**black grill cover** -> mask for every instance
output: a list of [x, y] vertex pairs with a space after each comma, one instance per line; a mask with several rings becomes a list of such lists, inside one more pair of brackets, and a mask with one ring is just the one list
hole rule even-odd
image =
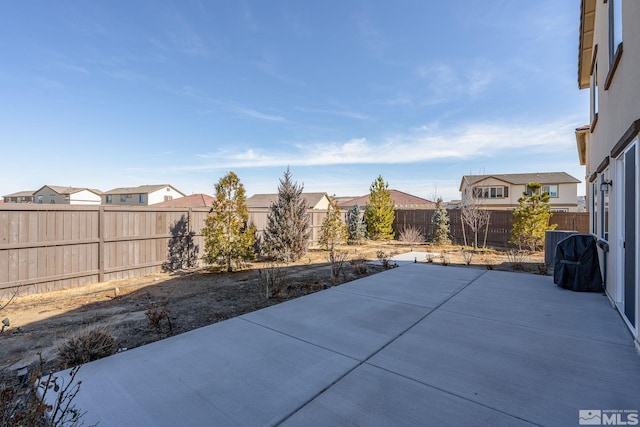
[[587, 291], [598, 292], [602, 291], [602, 282], [595, 237], [588, 234], [576, 234], [559, 241], [556, 247], [554, 266], [554, 283], [561, 287], [575, 291]]

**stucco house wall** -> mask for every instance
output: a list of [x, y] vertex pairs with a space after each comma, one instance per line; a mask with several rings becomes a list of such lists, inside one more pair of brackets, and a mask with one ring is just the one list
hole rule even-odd
[[46, 185], [34, 192], [34, 203], [51, 204], [63, 204], [86, 205], [100, 205], [102, 200], [101, 195], [93, 190], [83, 188], [63, 187]]
[[102, 199], [104, 204], [111, 205], [145, 206], [179, 198], [186, 195], [169, 184], [162, 184], [160, 185], [147, 185], [135, 187], [128, 187], [118, 188], [105, 192]]
[[[640, 17], [640, 2], [633, 0], [610, 0], [606, 2], [593, 0], [581, 0], [580, 27], [580, 43], [578, 59], [578, 86], [582, 89], [588, 89], [590, 94], [590, 133], [586, 139], [576, 130], [579, 154], [581, 143], [586, 144], [586, 154], [583, 159], [588, 177], [587, 196], [591, 222], [591, 231], [608, 244], [609, 252], [600, 249], [600, 259], [605, 276], [607, 294], [619, 311], [636, 340], [636, 345], [640, 348], [638, 338], [640, 303], [638, 266], [640, 262], [639, 230], [640, 226], [640, 196], [639, 147], [638, 136], [640, 129], [640, 88], [638, 82], [638, 71], [640, 67], [640, 26], [636, 25]], [[616, 34], [621, 20], [621, 43], [614, 39], [612, 44], [610, 37]], [[616, 11], [616, 6], [621, 6], [621, 11]]]
[[483, 197], [477, 198], [480, 204], [488, 209], [501, 210], [513, 210], [519, 205], [518, 200], [526, 190], [526, 183], [520, 183], [523, 179], [528, 182], [537, 182], [543, 186], [556, 186], [557, 190], [556, 194], [551, 194], [550, 203], [553, 211], [578, 212], [577, 189], [578, 180], [564, 173], [542, 173], [538, 174], [503, 174], [495, 176], [464, 176], [461, 182], [460, 189], [462, 196], [475, 189], [491, 188], [499, 189], [503, 197]]

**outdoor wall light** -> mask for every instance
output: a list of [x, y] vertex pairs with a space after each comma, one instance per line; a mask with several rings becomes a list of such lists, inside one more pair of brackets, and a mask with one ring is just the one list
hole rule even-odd
[[612, 186], [612, 180], [606, 180], [602, 182], [600, 186], [600, 190], [603, 192], [608, 193], [609, 190]]

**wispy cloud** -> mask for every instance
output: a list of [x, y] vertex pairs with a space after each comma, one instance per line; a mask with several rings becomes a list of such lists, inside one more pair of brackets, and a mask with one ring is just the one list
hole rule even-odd
[[261, 120], [277, 122], [285, 122], [286, 120], [285, 118], [279, 115], [275, 115], [262, 112], [254, 109], [239, 105], [231, 105], [232, 111], [238, 114], [257, 119]]
[[312, 108], [296, 107], [296, 110], [306, 113], [313, 113], [329, 115], [338, 116], [354, 119], [361, 120], [369, 120], [372, 118], [367, 115], [362, 113], [346, 110], [338, 110], [320, 109]]
[[207, 57], [209, 54], [209, 49], [204, 40], [195, 29], [182, 15], [175, 13], [173, 16], [169, 27], [162, 38], [156, 37], [149, 37], [148, 41], [157, 48], [163, 51], [178, 52], [188, 56], [201, 57]]
[[356, 18], [355, 25], [360, 42], [369, 53], [375, 58], [379, 60], [385, 61], [385, 53], [389, 50], [391, 43], [371, 17], [371, 11], [365, 8]]
[[454, 67], [448, 64], [442, 63], [418, 66], [415, 71], [416, 75], [426, 82], [426, 98], [420, 103], [430, 105], [444, 103], [464, 97], [473, 97], [477, 96], [487, 89], [493, 79], [493, 73], [488, 65], [478, 63], [464, 67]]
[[84, 67], [78, 66], [73, 64], [58, 62], [54, 65], [58, 68], [67, 71], [83, 74], [88, 74], [88, 70]]
[[144, 81], [151, 82], [152, 80], [148, 76], [132, 71], [123, 69], [123, 70], [108, 72], [107, 74], [114, 78], [121, 80], [132, 81]]
[[[567, 120], [563, 122], [512, 124], [496, 124], [478, 123], [465, 125], [453, 131], [441, 129], [437, 126], [426, 126], [376, 141], [365, 138], [354, 138], [347, 141], [296, 145], [293, 150], [278, 152], [271, 149], [267, 152], [256, 148], [251, 148], [235, 152], [228, 149], [200, 156], [204, 158], [216, 158], [215, 168], [229, 168], [283, 166], [289, 165], [308, 166], [351, 164], [406, 164], [432, 161], [476, 158], [505, 157], [512, 153], [516, 153], [521, 157], [525, 152], [543, 150], [550, 153], [573, 149], [572, 138], [575, 125], [575, 120]], [[195, 169], [207, 169], [208, 165], [199, 165]], [[188, 165], [186, 169], [195, 168]]]
[[252, 32], [259, 32], [260, 29], [256, 21], [252, 10], [246, 2], [241, 3], [243, 21], [247, 29]]

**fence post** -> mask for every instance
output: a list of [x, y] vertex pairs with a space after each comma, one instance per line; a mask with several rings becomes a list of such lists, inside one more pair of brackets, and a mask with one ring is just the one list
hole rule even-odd
[[105, 264], [104, 256], [105, 258], [104, 247], [104, 233], [105, 227], [104, 210], [104, 206], [100, 206], [98, 212], [98, 240], [99, 238], [98, 246], [98, 267], [99, 271], [98, 276], [98, 281], [103, 283], [104, 279]]

